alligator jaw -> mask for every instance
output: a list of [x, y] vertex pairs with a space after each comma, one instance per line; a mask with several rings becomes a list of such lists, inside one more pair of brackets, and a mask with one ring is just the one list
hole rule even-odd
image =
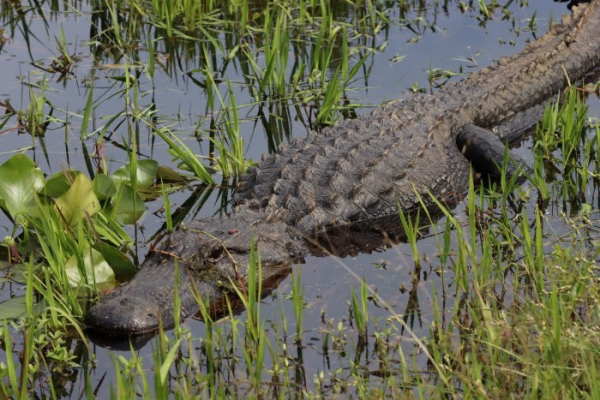
[[[252, 225], [256, 215], [196, 221], [172, 234], [159, 250], [152, 251], [145, 260], [140, 269], [131, 281], [105, 296], [101, 302], [91, 307], [85, 317], [85, 323], [89, 328], [113, 335], [137, 335], [158, 330], [160, 323], [165, 330], [174, 326], [174, 302], [177, 265], [179, 272], [178, 296], [180, 309], [176, 310], [182, 319], [197, 313], [199, 308], [196, 296], [209, 303], [211, 315], [221, 315], [224, 311], [224, 293], [232, 292], [231, 283], [247, 279], [251, 260], [251, 242], [265, 255], [261, 262], [263, 293], [267, 292], [272, 282], [275, 286], [288, 272], [290, 264], [301, 257], [299, 243], [290, 236], [281, 222], [275, 221], [260, 224], [258, 228]], [[206, 233], [212, 228], [211, 234]]]
[[[156, 330], [159, 324], [157, 316], [163, 312], [160, 308], [156, 308], [151, 300], [125, 295], [118, 296], [97, 304], [90, 309], [85, 318], [85, 322], [88, 327], [111, 334], [118, 335], [132, 334], [133, 335], [147, 333]], [[172, 324], [172, 318], [165, 318], [165, 325]]]
[[[173, 263], [165, 263], [150, 257], [148, 262], [136, 275], [132, 281], [109, 294], [99, 303], [93, 306], [85, 316], [85, 323], [90, 328], [114, 335], [135, 335], [156, 331], [161, 323], [165, 330], [174, 326], [174, 294], [175, 270]], [[198, 306], [193, 294], [192, 281], [186, 267], [179, 265], [179, 286], [180, 314], [184, 318], [198, 311]], [[205, 295], [215, 294], [215, 290], [205, 283], [201, 283], [202, 290]]]

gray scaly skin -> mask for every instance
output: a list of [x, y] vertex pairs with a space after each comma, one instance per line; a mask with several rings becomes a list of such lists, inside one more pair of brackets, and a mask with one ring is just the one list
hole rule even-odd
[[[594, 0], [589, 6], [576, 8], [572, 16], [565, 16], [561, 25], [556, 25], [543, 37], [527, 46], [520, 54], [499, 60], [496, 66], [486, 68], [436, 94], [394, 103], [375, 110], [372, 114], [343, 122], [323, 131], [281, 146], [277, 154], [264, 156], [262, 161], [243, 178], [235, 198], [236, 208], [230, 217], [197, 221], [173, 234], [161, 249], [150, 254], [133, 280], [111, 293], [90, 309], [84, 321], [90, 326], [114, 334], [133, 334], [156, 330], [160, 320], [165, 327], [173, 326], [173, 303], [176, 264], [179, 272], [179, 291], [182, 318], [198, 311], [194, 293], [217, 304], [230, 285], [247, 277], [251, 240], [260, 248], [264, 280], [274, 280], [287, 272], [292, 261], [301, 261], [308, 248], [306, 239], [329, 229], [377, 228], [378, 221], [395, 221], [399, 205], [404, 211], [416, 208], [420, 198], [429, 199], [428, 191], [442, 199], [455, 193], [465, 193], [468, 183], [470, 161], [476, 169], [493, 174], [504, 153], [504, 137], [489, 131], [556, 94], [567, 85], [567, 76], [575, 82], [600, 63], [600, 0]], [[518, 172], [515, 166], [509, 173]]]

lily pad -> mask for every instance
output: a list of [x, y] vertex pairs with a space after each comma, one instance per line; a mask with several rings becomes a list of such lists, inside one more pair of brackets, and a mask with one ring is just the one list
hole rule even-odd
[[118, 249], [105, 243], [96, 245], [92, 247], [100, 253], [108, 263], [114, 272], [115, 278], [119, 281], [129, 280], [138, 270], [130, 259]]
[[156, 177], [160, 182], [160, 178], [165, 183], [169, 182], [172, 183], [183, 183], [188, 180], [183, 176], [177, 172], [170, 168], [165, 166], [158, 166]]
[[156, 187], [149, 187], [147, 188], [138, 188], [138, 194], [142, 200], [143, 202], [150, 201], [154, 200], [162, 196], [162, 191], [160, 188]]
[[41, 270], [41, 266], [38, 264], [33, 265], [33, 270], [29, 263], [20, 263], [11, 266], [9, 272], [8, 277], [8, 281], [22, 284], [26, 284], [27, 280], [27, 273], [32, 272], [35, 274], [39, 273]]
[[79, 174], [67, 192], [65, 193], [56, 200], [57, 205], [69, 226], [77, 224], [81, 219], [85, 217], [85, 213], [92, 215], [101, 210], [98, 199], [93, 190], [93, 183], [88, 177], [83, 174]]
[[146, 211], [146, 207], [140, 195], [129, 185], [124, 185], [119, 189], [119, 193], [112, 199], [111, 203], [112, 208], [117, 208], [115, 219], [116, 221], [122, 224], [132, 224], [139, 220]]
[[34, 194], [42, 189], [45, 183], [43, 172], [35, 166], [34, 163], [28, 156], [21, 154], [16, 154], [0, 166], [0, 194], [1, 206], [6, 209], [13, 218], [20, 220], [20, 216], [28, 211], [35, 208], [34, 200]]
[[[177, 168], [186, 171], [193, 172], [189, 166], [184, 162], [180, 162], [177, 164]], [[217, 173], [217, 169], [210, 166], [205, 165], [204, 167], [206, 171], [209, 175], [213, 175]], [[178, 157], [177, 155], [170, 151], [168, 152], [175, 156], [173, 158], [175, 161]]]
[[[151, 186], [155, 180], [158, 168], [158, 163], [154, 160], [139, 160], [137, 163], [137, 172], [136, 181], [138, 187], [143, 188]], [[112, 175], [113, 180], [117, 183], [131, 184], [131, 166], [129, 164], [116, 170]]]
[[93, 181], [94, 191], [99, 200], [105, 200], [115, 195], [117, 190], [113, 181], [109, 176], [102, 174], [97, 174]]
[[48, 196], [55, 198], [59, 197], [68, 191], [75, 179], [81, 172], [74, 170], [68, 170], [66, 171], [62, 171], [55, 174], [47, 180], [44, 189], [44, 193]]
[[[100, 252], [97, 251], [92, 248], [89, 248], [84, 251], [83, 258], [86, 276], [89, 284], [95, 283], [98, 289], [102, 290], [106, 290], [115, 286], [116, 282], [114, 272]], [[72, 287], [77, 287], [81, 285], [84, 280], [80, 272], [78, 265], [78, 261], [76, 256], [72, 256], [67, 262], [65, 266], [67, 278]]]
[[25, 315], [27, 311], [25, 295], [11, 298], [0, 303], [0, 320], [14, 320], [19, 318]]

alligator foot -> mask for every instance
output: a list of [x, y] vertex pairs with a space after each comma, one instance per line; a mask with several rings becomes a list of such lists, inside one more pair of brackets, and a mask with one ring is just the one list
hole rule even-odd
[[[466, 125], [457, 136], [456, 140], [457, 146], [477, 171], [484, 173], [494, 179], [501, 179], [503, 166], [505, 162], [504, 158], [507, 151], [506, 145], [493, 133], [485, 129], [472, 125]], [[505, 172], [508, 179], [515, 175], [521, 175], [518, 180], [521, 184], [526, 178], [522, 174], [528, 175], [532, 173], [525, 161], [515, 154], [508, 153], [509, 157], [506, 161]]]

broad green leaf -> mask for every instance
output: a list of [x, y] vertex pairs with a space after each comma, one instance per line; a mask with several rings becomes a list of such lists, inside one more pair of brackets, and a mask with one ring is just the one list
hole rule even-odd
[[172, 169], [168, 167], [164, 166], [158, 166], [156, 177], [159, 182], [161, 178], [163, 182], [174, 182], [178, 183], [181, 182], [185, 182], [187, 179], [183, 176]]
[[102, 174], [97, 174], [93, 181], [94, 187], [94, 191], [99, 200], [105, 200], [115, 195], [116, 193], [116, 189], [115, 185], [110, 177], [106, 175]]
[[91, 216], [101, 209], [98, 199], [93, 190], [93, 183], [88, 177], [83, 174], [79, 174], [68, 191], [61, 196], [56, 201], [57, 205], [69, 226], [74, 226], [84, 217], [86, 212]]
[[[10, 298], [0, 303], [0, 320], [14, 320], [19, 318], [25, 316], [27, 311], [26, 300], [26, 296], [15, 296], [17, 297]], [[33, 308], [36, 313], [41, 311], [41, 303], [33, 304]]]
[[9, 281], [23, 284], [27, 284], [27, 275], [28, 271], [33, 271], [34, 275], [41, 271], [41, 265], [37, 264], [33, 265], [33, 269], [28, 263], [20, 263], [11, 266], [9, 271], [8, 278]]
[[138, 192], [137, 192], [143, 202], [150, 201], [154, 200], [162, 196], [162, 191], [160, 188], [154, 187], [149, 187], [147, 188], [141, 188], [143, 189], [138, 188]]
[[9, 213], [14, 218], [18, 220], [22, 217], [18, 216], [36, 207], [33, 201], [34, 194], [43, 188], [45, 182], [43, 173], [30, 158], [22, 154], [16, 154], [0, 166], [0, 198], [2, 205]]
[[[217, 173], [217, 169], [214, 168], [209, 166], [203, 166], [206, 175], [200, 175], [196, 173], [193, 169], [191, 169], [187, 162], [183, 161], [177, 164], [177, 168], [182, 170], [185, 171], [189, 171], [193, 173], [202, 180], [204, 180], [203, 176], [210, 177], [210, 175], [213, 175]], [[174, 155], [173, 160], [176, 161], [179, 156], [175, 153], [171, 151], [171, 148], [167, 151], [173, 155]], [[214, 182], [211, 183], [210, 181], [204, 181], [208, 183], [214, 184]]]
[[118, 249], [106, 243], [102, 243], [93, 246], [94, 249], [101, 253], [105, 260], [107, 261], [114, 272], [116, 280], [123, 281], [130, 279], [137, 271], [137, 269], [131, 260], [122, 252]]
[[[97, 251], [92, 248], [87, 248], [83, 254], [83, 260], [87, 281], [90, 285], [94, 283], [102, 291], [115, 286], [115, 274], [100, 252]], [[74, 254], [67, 262], [65, 266], [67, 277], [71, 286], [76, 287], [80, 286], [84, 282], [79, 269], [77, 257]]]
[[[137, 163], [137, 186], [142, 188], [150, 186], [154, 183], [158, 168], [158, 163], [154, 160], [139, 160]], [[113, 180], [117, 183], [123, 183], [127, 184], [131, 183], [131, 167], [129, 164], [116, 170], [112, 175]]]
[[134, 191], [132, 187], [128, 185], [124, 185], [119, 189], [119, 193], [112, 199], [112, 207], [117, 209], [116, 210], [115, 220], [122, 224], [132, 224], [139, 220], [146, 211], [146, 206], [138, 193]]
[[10, 298], [0, 303], [0, 320], [13, 320], [25, 315], [27, 309], [25, 300], [25, 296], [17, 296], [19, 297]]
[[59, 197], [68, 191], [75, 179], [81, 172], [74, 170], [68, 170], [66, 171], [62, 171], [55, 174], [47, 180], [44, 189], [44, 193], [48, 196], [55, 198]]

